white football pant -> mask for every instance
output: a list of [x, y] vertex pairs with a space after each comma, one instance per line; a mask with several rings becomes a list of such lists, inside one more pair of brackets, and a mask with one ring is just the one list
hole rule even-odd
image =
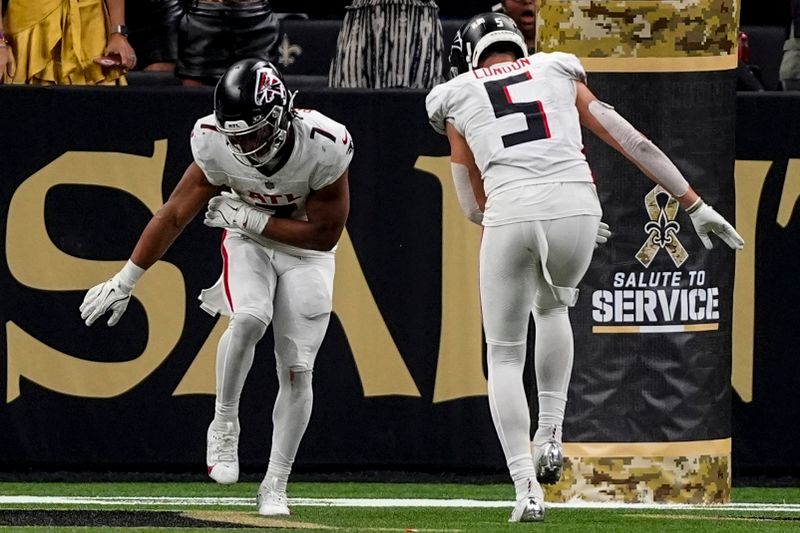
[[332, 307], [332, 296], [335, 265], [334, 253], [300, 257], [265, 247], [244, 236], [228, 232], [223, 239], [222, 250], [224, 260], [222, 277], [216, 286], [200, 295], [205, 309], [231, 316], [230, 324], [219, 343], [217, 357], [217, 393], [215, 419], [232, 420], [237, 418], [239, 401], [246, 376], [252, 364], [256, 344], [263, 336], [268, 325], [272, 322], [275, 341], [275, 354], [279, 388], [273, 411], [273, 435], [268, 476], [279, 490], [284, 490], [296, 453], [310, 417], [313, 399], [312, 386], [312, 373], [316, 355], [326, 333]]
[[577, 295], [577, 286], [591, 262], [600, 216], [580, 215], [550, 220], [520, 222], [497, 226], [485, 227], [480, 252], [480, 291], [484, 328], [487, 344], [489, 399], [491, 413], [519, 499], [533, 478], [534, 491], [541, 491], [535, 480], [533, 460], [530, 448], [530, 418], [526, 392], [523, 385], [523, 374], [529, 318], [532, 311], [535, 323], [535, 367], [540, 407], [539, 425], [545, 433], [547, 425], [557, 425], [560, 434], [574, 354], [573, 337], [567, 307], [574, 305]]

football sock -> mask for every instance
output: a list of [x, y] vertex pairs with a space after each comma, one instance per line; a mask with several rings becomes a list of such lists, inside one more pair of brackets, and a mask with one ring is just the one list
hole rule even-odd
[[515, 489], [515, 499], [519, 500], [527, 496], [532, 495], [541, 501], [544, 499], [543, 490], [536, 478], [532, 458], [529, 453], [527, 456], [523, 456], [516, 460], [509, 463], [509, 470], [511, 474]]
[[574, 358], [574, 341], [567, 306], [548, 309], [534, 308], [533, 313], [536, 329], [534, 353], [534, 362], [538, 393], [539, 405], [538, 425], [533, 441], [538, 445], [553, 437], [560, 443], [568, 389]]
[[246, 377], [252, 365], [256, 345], [266, 331], [267, 326], [260, 320], [248, 314], [238, 313], [231, 318], [229, 326], [223, 334], [218, 345], [216, 364], [216, 385], [215, 422], [237, 422], [239, 402]]
[[562, 427], [566, 402], [566, 396], [559, 392], [552, 392], [542, 391], [538, 393], [539, 409], [538, 426], [533, 439], [534, 444], [538, 446], [551, 439], [561, 443], [562, 441]]
[[487, 344], [489, 401], [491, 414], [507, 463], [514, 484], [518, 499], [532, 491], [540, 493], [541, 489], [536, 481], [532, 455], [530, 449], [530, 414], [523, 382], [523, 369], [525, 357], [526, 343], [506, 345]]
[[309, 421], [313, 402], [312, 379], [312, 370], [294, 371], [279, 366], [277, 370], [279, 382], [279, 390], [273, 410], [273, 436], [268, 469], [265, 478], [278, 492], [285, 492], [288, 479], [298, 448]]

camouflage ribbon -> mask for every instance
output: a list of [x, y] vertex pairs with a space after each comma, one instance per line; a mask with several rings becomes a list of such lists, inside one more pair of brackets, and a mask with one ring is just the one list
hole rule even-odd
[[[679, 210], [678, 201], [659, 185], [646, 194], [644, 201], [646, 209], [650, 217], [650, 221], [645, 224], [644, 229], [649, 235], [645, 243], [636, 254], [636, 259], [647, 269], [661, 248], [666, 249], [676, 267], [680, 266], [685, 262], [689, 255], [678, 239], [677, 234], [680, 229], [680, 224], [675, 219]], [[669, 198], [663, 208], [658, 204], [658, 197], [661, 193]]]

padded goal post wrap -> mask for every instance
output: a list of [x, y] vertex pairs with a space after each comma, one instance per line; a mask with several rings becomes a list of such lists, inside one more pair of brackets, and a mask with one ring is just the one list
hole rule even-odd
[[[731, 326], [734, 252], [716, 238], [714, 249], [706, 252], [687, 215], [667, 193], [644, 176], [635, 166], [585, 131], [584, 143], [613, 239], [599, 248], [581, 287], [581, 297], [572, 314], [576, 354], [564, 429], [566, 464], [560, 483], [546, 488], [549, 501], [569, 500], [692, 503], [729, 502], [731, 485]], [[738, 0], [658, 1], [542, 0], [537, 23], [538, 50], [575, 53], [588, 71], [588, 85], [599, 98], [611, 104], [668, 155], [699, 194], [734, 224], [733, 186]], [[531, 393], [532, 420], [536, 420], [536, 397]]]

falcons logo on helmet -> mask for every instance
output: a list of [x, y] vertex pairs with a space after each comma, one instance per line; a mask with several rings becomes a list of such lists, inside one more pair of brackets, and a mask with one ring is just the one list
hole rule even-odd
[[277, 95], [280, 101], [285, 100], [286, 94], [286, 89], [282, 82], [271, 68], [262, 68], [257, 71], [256, 75], [256, 79], [254, 100], [256, 105], [262, 105], [273, 101]]
[[452, 48], [461, 51], [463, 51], [463, 40], [460, 31], [457, 31], [452, 44]]

